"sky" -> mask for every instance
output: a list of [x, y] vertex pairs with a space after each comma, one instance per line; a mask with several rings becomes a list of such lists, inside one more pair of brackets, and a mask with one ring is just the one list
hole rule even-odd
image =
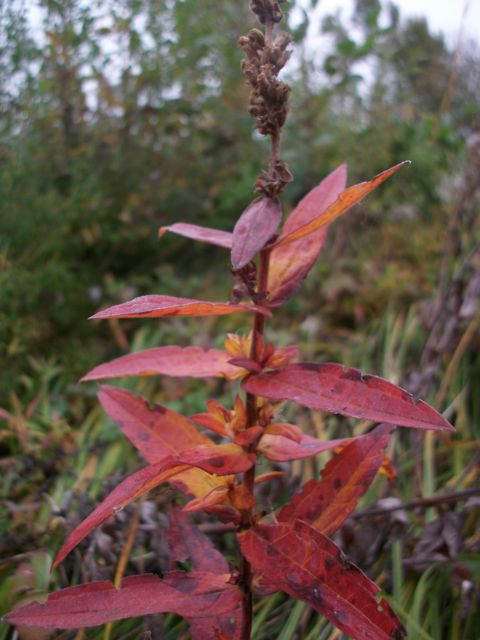
[[[480, 42], [480, 0], [396, 0], [403, 14], [415, 16], [422, 15], [426, 16], [431, 26], [433, 32], [441, 31], [446, 36], [448, 41], [457, 40], [463, 25], [463, 34], [468, 37], [473, 38]], [[463, 21], [464, 12], [467, 13]]]
[[[425, 16], [430, 24], [432, 33], [442, 32], [449, 44], [457, 44], [463, 23], [463, 37], [473, 39], [480, 43], [480, 0], [394, 0], [399, 7], [402, 16]], [[353, 0], [319, 0], [318, 6], [320, 14], [330, 13], [340, 9], [349, 12]], [[462, 20], [466, 6], [466, 19]]]

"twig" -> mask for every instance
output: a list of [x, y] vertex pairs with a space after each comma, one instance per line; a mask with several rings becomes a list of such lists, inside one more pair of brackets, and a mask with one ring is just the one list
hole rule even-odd
[[441, 504], [455, 504], [455, 503], [476, 495], [480, 495], [480, 488], [474, 488], [459, 492], [440, 495], [404, 502], [394, 506], [382, 508], [372, 508], [352, 514], [352, 518], [355, 519], [380, 515], [385, 515], [389, 513], [401, 510], [412, 510], [419, 507], [424, 508]]

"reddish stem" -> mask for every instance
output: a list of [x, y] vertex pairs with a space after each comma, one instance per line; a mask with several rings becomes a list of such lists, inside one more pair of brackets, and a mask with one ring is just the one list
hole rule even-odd
[[[243, 590], [243, 614], [241, 640], [250, 640], [253, 616], [253, 599], [251, 585], [252, 573], [249, 561], [242, 554], [240, 570], [240, 583]], [[262, 314], [255, 313], [254, 318], [250, 358], [256, 362], [260, 359], [259, 347], [263, 341], [265, 318]], [[265, 249], [260, 252], [259, 275], [257, 292], [261, 294], [267, 294], [270, 253], [270, 249]], [[247, 428], [255, 425], [257, 421], [257, 395], [246, 393]], [[253, 495], [256, 471], [254, 466], [245, 473], [243, 479], [243, 485], [249, 494]], [[241, 524], [241, 528], [248, 528], [252, 525], [253, 519], [252, 510], [244, 512]], [[255, 451], [256, 445], [254, 444], [250, 447], [250, 451]]]

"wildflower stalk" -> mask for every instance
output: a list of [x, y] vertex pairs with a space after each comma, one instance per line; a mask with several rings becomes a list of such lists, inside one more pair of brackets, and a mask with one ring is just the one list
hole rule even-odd
[[[262, 193], [267, 199], [277, 197], [288, 183], [292, 180], [292, 176], [286, 164], [280, 161], [280, 149], [281, 131], [287, 115], [290, 86], [278, 80], [278, 74], [288, 60], [290, 53], [287, 48], [291, 41], [291, 37], [284, 33], [274, 36], [275, 24], [281, 21], [283, 16], [280, 6], [285, 0], [278, 2], [271, 0], [250, 0], [250, 7], [264, 27], [264, 32], [257, 29], [251, 30], [247, 36], [240, 38], [239, 43], [246, 55], [242, 63], [242, 70], [251, 89], [250, 97], [249, 112], [255, 119], [257, 131], [270, 137], [270, 157], [267, 170], [262, 171], [255, 184], [255, 191]], [[242, 555], [240, 570], [240, 584], [243, 590], [243, 618], [241, 640], [250, 640], [251, 635], [253, 611], [252, 600], [252, 571], [248, 560]], [[260, 252], [255, 301], [261, 303], [268, 299], [268, 278], [270, 255], [268, 246]], [[260, 350], [263, 343], [265, 324], [265, 315], [255, 312], [253, 322], [250, 358], [258, 362], [261, 356]], [[247, 428], [256, 425], [258, 420], [258, 399], [255, 394], [246, 393]], [[253, 497], [255, 478], [255, 465], [244, 474], [243, 487], [246, 494]], [[251, 527], [255, 519], [251, 509], [243, 513], [241, 528], [246, 529]], [[251, 451], [255, 451], [256, 443], [251, 445]]]

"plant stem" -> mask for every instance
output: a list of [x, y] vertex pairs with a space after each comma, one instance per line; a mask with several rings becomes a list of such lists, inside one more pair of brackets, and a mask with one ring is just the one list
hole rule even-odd
[[[250, 640], [253, 618], [253, 600], [251, 586], [252, 574], [250, 564], [242, 554], [240, 570], [240, 581], [243, 591], [243, 614], [241, 640]], [[253, 323], [253, 329], [250, 355], [251, 359], [257, 361], [260, 355], [259, 349], [263, 339], [265, 324], [265, 315], [255, 312]], [[257, 292], [262, 295], [267, 293], [270, 250], [266, 248], [260, 252], [259, 274]], [[246, 395], [247, 428], [254, 426], [257, 421], [257, 412], [258, 404], [256, 395], [248, 393]], [[243, 486], [247, 493], [253, 495], [256, 469], [254, 464], [243, 476]], [[249, 528], [252, 524], [253, 519], [251, 510], [244, 513], [241, 524], [241, 528]], [[250, 448], [251, 452], [255, 450], [256, 445], [254, 443]]]
[[[240, 570], [240, 584], [243, 590], [243, 614], [241, 640], [250, 640], [252, 631], [253, 613], [253, 601], [251, 584], [252, 572], [250, 564], [242, 554]], [[250, 358], [256, 362], [260, 362], [265, 325], [265, 316], [255, 312], [253, 323], [252, 338], [250, 353]], [[260, 251], [259, 260], [257, 294], [259, 302], [268, 294], [268, 284], [269, 266], [271, 249], [267, 247]], [[271, 145], [269, 163], [269, 172], [273, 174], [280, 157], [281, 125], [271, 135]], [[247, 428], [254, 426], [257, 422], [258, 400], [255, 394], [246, 393]], [[256, 470], [254, 465], [243, 476], [243, 487], [247, 495], [253, 496]], [[266, 20], [265, 27], [265, 43], [267, 47], [273, 47], [274, 23], [271, 18]], [[250, 528], [254, 522], [253, 514], [251, 508], [243, 513], [240, 525], [242, 529]], [[256, 451], [256, 443], [253, 443], [248, 450], [252, 452]]]

